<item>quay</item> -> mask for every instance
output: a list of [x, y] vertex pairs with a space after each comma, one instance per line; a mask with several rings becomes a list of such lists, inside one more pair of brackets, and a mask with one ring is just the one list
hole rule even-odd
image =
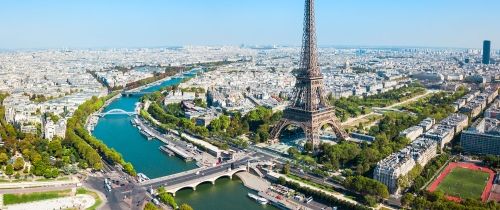
[[[172, 152], [179, 157], [185, 160], [186, 161], [191, 161], [195, 159], [200, 159], [196, 157], [198, 155], [192, 147], [190, 149], [187, 143], [181, 141], [177, 141], [170, 139], [166, 138], [166, 136], [153, 128], [149, 127], [151, 126], [146, 125], [144, 121], [138, 118], [135, 118], [134, 121], [141, 131], [146, 133], [151, 136], [165, 143], [162, 147]], [[164, 149], [160, 148], [162, 150], [166, 152]]]
[[174, 145], [168, 144], [164, 145], [166, 148], [174, 153], [179, 157], [185, 160], [186, 161], [192, 161], [194, 159], [194, 155], [191, 153], [185, 150]]

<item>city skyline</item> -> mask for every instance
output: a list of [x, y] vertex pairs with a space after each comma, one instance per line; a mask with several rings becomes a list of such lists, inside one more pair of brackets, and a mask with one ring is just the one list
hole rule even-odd
[[500, 50], [494, 48], [500, 30], [489, 25], [500, 16], [495, 10], [500, 4], [489, 0], [476, 4], [463, 0], [420, 1], [302, 0], [169, 0], [132, 1], [128, 0], [44, 1], [21, 0], [0, 5], [0, 48], [0, 209], [35, 209], [46, 210], [71, 208], [109, 210], [258, 210], [281, 209], [326, 210], [348, 209], [359, 210], [384, 209], [500, 209]]
[[[5, 3], [0, 8], [0, 24], [4, 31], [0, 35], [0, 49], [67, 48], [109, 48], [154, 47], [193, 45], [289, 45], [298, 46], [300, 39], [302, 18], [299, 14], [303, 12], [302, 1], [291, 1], [278, 0], [269, 2], [261, 0], [232, 2], [227, 0], [209, 1], [192, 0], [184, 2], [168, 2], [151, 1], [146, 4], [127, 1], [108, 1], [104, 3], [95, 1], [80, 1], [72, 2], [50, 1], [42, 3], [31, 1], [20, 1]], [[499, 49], [495, 45], [499, 40], [495, 37], [500, 37], [500, 30], [490, 26], [490, 22], [500, 17], [494, 10], [500, 3], [493, 1], [487, 1], [472, 5], [469, 1], [442, 1], [396, 2], [382, 1], [372, 2], [352, 1], [344, 2], [320, 0], [317, 2], [318, 34], [318, 45], [323, 46], [412, 47], [474, 48], [480, 49], [482, 40], [491, 40], [493, 44], [492, 49]]]

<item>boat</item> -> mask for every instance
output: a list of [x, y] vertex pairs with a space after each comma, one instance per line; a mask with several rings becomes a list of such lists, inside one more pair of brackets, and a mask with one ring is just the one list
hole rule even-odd
[[143, 182], [149, 180], [150, 180], [150, 178], [146, 176], [146, 175], [142, 173], [138, 173], [137, 175], [139, 180], [139, 182]]
[[248, 196], [253, 199], [257, 202], [261, 204], [262, 205], [266, 205], [269, 201], [266, 199], [257, 195], [250, 193], [248, 193]]
[[170, 150], [164, 145], [163, 145], [159, 147], [159, 149], [166, 153], [170, 156], [174, 156], [176, 154]]
[[152, 140], [153, 138], [151, 135], [144, 130], [143, 129], [139, 129], [140, 133], [144, 135], [148, 140]]

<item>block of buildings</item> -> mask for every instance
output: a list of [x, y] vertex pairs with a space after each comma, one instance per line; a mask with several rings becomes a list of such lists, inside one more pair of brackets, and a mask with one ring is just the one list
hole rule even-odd
[[423, 120], [417, 125], [422, 127], [424, 132], [428, 131], [435, 123], [435, 119], [431, 118], [427, 118]]
[[500, 155], [500, 122], [498, 119], [486, 118], [480, 118], [468, 129], [462, 132], [460, 144], [464, 151], [469, 153], [476, 154], [483, 154]]
[[392, 154], [386, 158], [378, 162], [376, 167], [374, 171], [374, 179], [375, 179], [386, 185], [391, 193], [396, 193], [399, 191], [398, 180], [401, 176], [408, 174], [417, 164], [423, 166], [425, 166], [437, 153], [437, 142], [431, 139], [419, 137], [421, 138], [418, 138], [406, 147], [399, 151]]
[[408, 154], [401, 152], [397, 152], [392, 154], [384, 159], [378, 162], [375, 168], [374, 173], [374, 179], [382, 183], [387, 186], [390, 193], [395, 193], [399, 190], [398, 183], [398, 178], [405, 175], [415, 167], [416, 163], [414, 159]]
[[415, 140], [418, 137], [424, 132], [423, 127], [419, 126], [412, 126], [400, 132], [400, 136], [408, 138], [411, 141]]
[[486, 118], [493, 118], [499, 120], [500, 120], [500, 99], [497, 99], [485, 112], [484, 114]]
[[477, 117], [480, 113], [482, 109], [482, 105], [481, 103], [477, 103], [473, 101], [471, 101], [461, 108], [460, 111], [462, 113], [467, 114], [472, 118], [473, 118]]
[[463, 130], [468, 124], [468, 116], [463, 114], [455, 113], [454, 113], [442, 120], [439, 124], [443, 126], [445, 126], [452, 127], [454, 130], [454, 134], [457, 134]]
[[449, 143], [453, 138], [454, 136], [454, 128], [451, 128], [447, 126], [443, 126], [437, 125], [425, 133], [424, 134], [423, 136], [427, 138], [431, 139], [437, 142], [440, 149], [444, 149], [445, 144]]

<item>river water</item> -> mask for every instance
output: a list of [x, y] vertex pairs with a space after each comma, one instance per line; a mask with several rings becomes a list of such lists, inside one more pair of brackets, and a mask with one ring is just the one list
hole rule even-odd
[[[148, 141], [130, 122], [132, 118], [126, 115], [109, 115], [100, 118], [92, 134], [100, 139], [110, 147], [115, 149], [122, 154], [126, 161], [130, 161], [133, 165], [137, 172], [143, 173], [149, 177], [154, 178], [169, 175], [198, 167], [193, 162], [187, 163], [176, 157], [170, 157], [159, 150], [159, 148], [163, 143], [157, 140]], [[247, 193], [253, 191], [243, 186], [240, 180], [236, 178], [232, 180], [224, 178], [217, 180], [215, 186], [209, 183], [198, 186], [196, 191], [189, 189], [185, 189], [176, 193], [176, 199], [179, 204], [183, 203], [187, 203], [197, 210], [234, 210], [275, 209], [270, 206], [262, 206], [247, 197]], [[121, 97], [112, 102], [109, 106], [104, 109], [104, 112], [114, 109], [122, 109], [126, 111], [133, 111], [140, 97]], [[158, 90], [163, 87], [180, 84], [182, 80], [181, 78], [176, 78], [166, 81], [158, 85], [147, 88], [143, 91], [153, 91]], [[186, 75], [189, 77], [195, 75]]]

